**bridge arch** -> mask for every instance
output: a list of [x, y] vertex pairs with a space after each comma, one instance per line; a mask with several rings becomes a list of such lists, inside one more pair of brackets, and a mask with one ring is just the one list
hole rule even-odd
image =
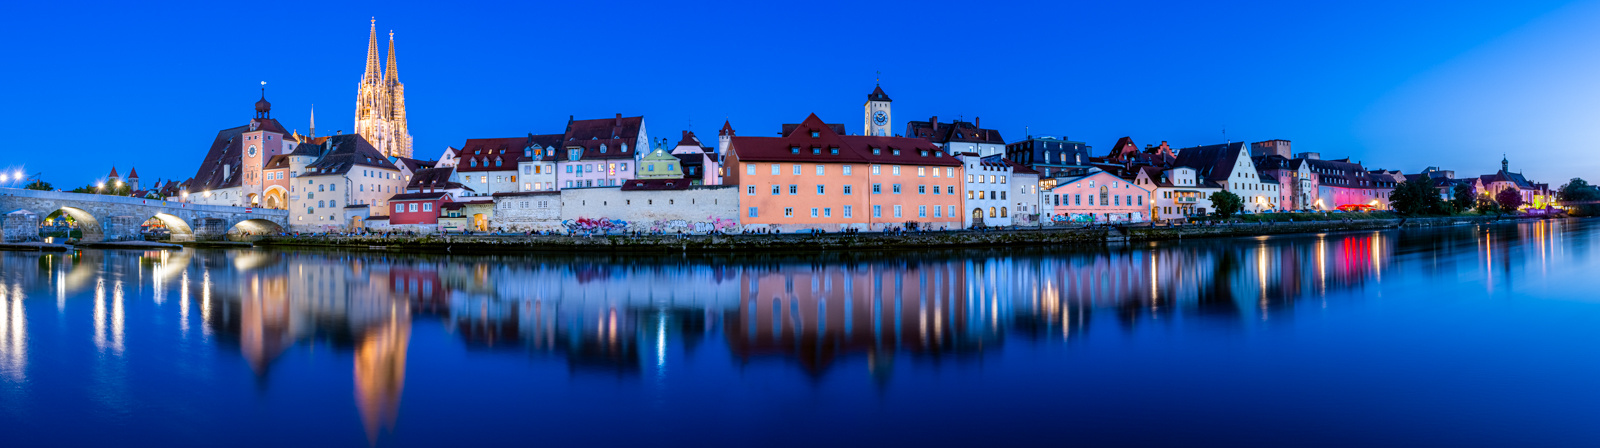
[[104, 229], [100, 220], [87, 210], [68, 206], [62, 206], [42, 216], [48, 219], [52, 219], [59, 214], [70, 217], [82, 235], [79, 241], [88, 243], [105, 241]]
[[285, 230], [282, 225], [266, 219], [255, 218], [243, 220], [235, 224], [228, 230], [227, 235], [232, 239], [240, 239], [271, 234], [281, 233]]
[[195, 241], [193, 228], [187, 221], [180, 217], [169, 213], [157, 213], [145, 220], [153, 219], [158, 220], [169, 230], [169, 241], [180, 242]]
[[286, 210], [288, 206], [288, 191], [282, 186], [275, 185], [267, 188], [263, 195], [262, 208], [278, 210]]

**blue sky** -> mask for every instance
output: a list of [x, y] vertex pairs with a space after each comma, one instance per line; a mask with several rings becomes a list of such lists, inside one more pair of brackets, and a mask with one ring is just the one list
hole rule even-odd
[[332, 5], [318, 2], [204, 3], [145, 6], [43, 2], [7, 5], [14, 20], [0, 31], [0, 85], [0, 168], [26, 169], [64, 188], [91, 183], [111, 169], [136, 165], [144, 179], [191, 177], [216, 131], [248, 122], [260, 81], [267, 81], [275, 118], [304, 133], [309, 109], [316, 104], [319, 134], [352, 129], [355, 87], [364, 66], [369, 16], [376, 16], [381, 33], [394, 29], [416, 153], [430, 158], [465, 139], [560, 132], [568, 116], [645, 115], [652, 136], [673, 138], [685, 127], [712, 139], [726, 117], [742, 135], [770, 135], [811, 113], [860, 133], [862, 104], [877, 71], [894, 102], [896, 131], [908, 120], [977, 118], [1012, 141], [1031, 133], [1083, 140], [1103, 151], [1125, 134], [1141, 145], [1165, 140], [1178, 147], [1232, 140], [1290, 139], [1295, 148], [1409, 173], [1436, 164], [1464, 175], [1490, 173], [1508, 152], [1514, 169], [1555, 185], [1577, 175], [1600, 181], [1600, 112], [1589, 106], [1599, 98], [1600, 3], [1527, 0], [1517, 2], [1138, 2], [701, 2], [677, 4], [618, 2], [500, 3], [368, 2]]

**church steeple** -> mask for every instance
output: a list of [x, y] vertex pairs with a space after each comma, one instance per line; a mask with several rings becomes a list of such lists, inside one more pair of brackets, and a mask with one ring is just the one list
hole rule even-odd
[[315, 123], [314, 104], [312, 104], [310, 114], [310, 137], [315, 138], [316, 136], [315, 127]]
[[369, 37], [369, 46], [365, 73], [363, 77], [363, 81], [370, 79], [375, 81], [383, 79], [380, 71], [380, 64], [376, 38], [375, 16], [371, 21], [371, 25]]
[[394, 39], [394, 34], [392, 30], [389, 33], [389, 41], [387, 59], [387, 66], [384, 75], [384, 79], [391, 84], [398, 82], [397, 62], [396, 61]]

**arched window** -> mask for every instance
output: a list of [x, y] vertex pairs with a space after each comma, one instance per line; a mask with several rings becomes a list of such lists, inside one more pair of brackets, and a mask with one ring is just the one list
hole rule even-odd
[[1108, 192], [1108, 188], [1105, 186], [1101, 186], [1099, 194], [1100, 198], [1099, 202], [1103, 206], [1110, 205], [1110, 201]]
[[990, 207], [989, 212], [989, 218], [993, 218], [997, 217], [996, 210], [996, 208], [992, 207]]
[[606, 153], [607, 151], [607, 147], [604, 143], [599, 146], [599, 152], [602, 153]]
[[1004, 218], [1008, 217], [1008, 211], [1006, 207], [1002, 207], [1001, 209], [1000, 207], [1000, 217]]
[[977, 219], [982, 219], [983, 217], [983, 211], [980, 209], [975, 208], [972, 212], [972, 218], [976, 220]]

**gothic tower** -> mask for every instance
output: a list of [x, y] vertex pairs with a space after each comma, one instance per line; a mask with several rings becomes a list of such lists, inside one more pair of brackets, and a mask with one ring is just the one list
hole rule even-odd
[[355, 132], [361, 135], [383, 154], [390, 156], [411, 157], [412, 149], [404, 108], [403, 85], [398, 80], [397, 66], [392, 31], [390, 35], [387, 72], [381, 71], [375, 23], [373, 18], [369, 32], [369, 45], [365, 71], [358, 86]]

